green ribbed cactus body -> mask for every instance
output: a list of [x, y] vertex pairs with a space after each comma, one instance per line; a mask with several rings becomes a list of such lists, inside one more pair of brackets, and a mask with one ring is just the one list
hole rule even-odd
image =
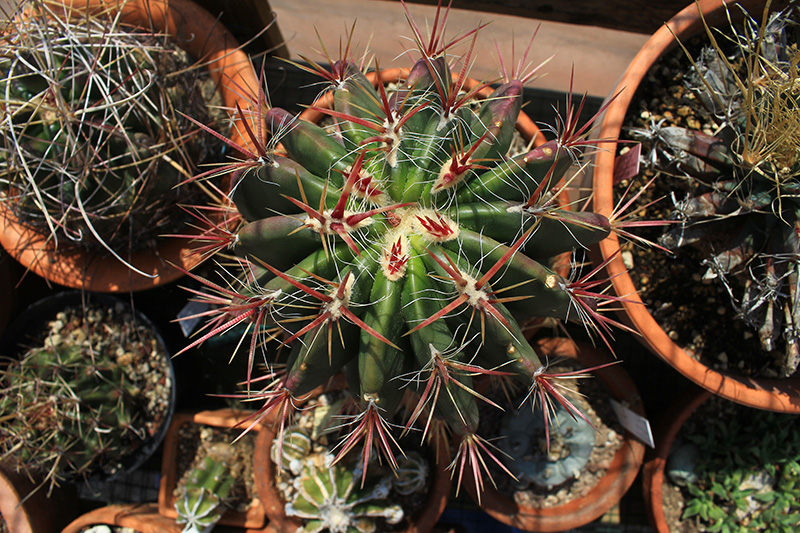
[[221, 518], [226, 509], [224, 505], [236, 480], [231, 471], [231, 464], [235, 456], [233, 447], [225, 443], [216, 443], [209, 451], [207, 456], [189, 473], [183, 494], [175, 503], [175, 507], [178, 514], [177, 522], [184, 525], [184, 533], [199, 533], [210, 531]]
[[331, 533], [367, 533], [376, 531], [376, 519], [383, 519], [389, 524], [397, 524], [403, 519], [404, 513], [400, 506], [388, 502], [392, 481], [390, 476], [370, 480], [366, 485], [361, 485], [360, 471], [351, 465], [332, 464], [333, 455], [312, 455], [305, 460], [303, 470], [294, 481], [295, 494], [294, 499], [286, 504], [285, 509], [288, 516], [302, 518], [305, 524], [297, 531], [305, 533], [316, 533], [324, 531]]
[[[281, 295], [272, 306], [282, 316], [290, 316], [289, 306], [304, 298], [319, 306], [307, 332], [285, 323], [295, 342], [290, 358], [286, 386], [297, 395], [306, 393], [348, 365], [352, 388], [365, 406], [372, 404], [388, 414], [395, 410], [402, 395], [397, 377], [422, 370], [437, 353], [463, 361], [470, 357], [465, 340], [479, 333], [506, 352], [489, 354], [487, 368], [510, 362], [511, 368], [530, 386], [542, 365], [522, 334], [514, 316], [566, 317], [575, 300], [567, 289], [569, 281], [548, 267], [552, 256], [596, 243], [609, 233], [608, 219], [591, 213], [575, 213], [545, 200], [573, 162], [570, 152], [554, 141], [513, 156], [508, 154], [521, 104], [522, 84], [515, 80], [502, 85], [483, 100], [460, 106], [440, 97], [436, 86], [454, 87], [457, 82], [447, 69], [428, 70], [424, 61], [415, 66], [410, 76], [422, 74], [418, 82], [403, 81], [387, 96], [351, 63], [342, 68], [349, 76], [332, 88], [334, 127], [327, 128], [299, 120], [277, 107], [266, 111], [266, 124], [278, 137], [289, 157], [275, 156], [258, 169], [240, 175], [231, 196], [247, 222], [238, 233], [234, 250], [243, 257], [278, 267], [312, 263], [320, 269], [291, 275], [321, 295], [295, 286]], [[478, 428], [474, 395], [457, 391], [440, 397], [439, 415], [451, 421], [456, 432], [471, 433]], [[272, 271], [264, 277], [285, 286], [285, 278]]]
[[[131, 415], [126, 405], [137, 400], [138, 390], [127, 382], [121, 369], [115, 360], [99, 359], [92, 364], [86, 364], [86, 351], [78, 346], [61, 345], [31, 350], [20, 362], [12, 363], [5, 373], [5, 390], [9, 392], [0, 403], [3, 413], [26, 412], [27, 416], [42, 420], [21, 420], [11, 423], [8, 432], [21, 431], [14, 437], [32, 445], [19, 447], [17, 458], [21, 463], [37, 464], [42, 460], [38, 443], [46, 444], [48, 448], [62, 453], [60, 470], [80, 475], [95, 470], [97, 464], [120, 455], [119, 447], [132, 436]], [[48, 430], [58, 428], [49, 444], [41, 441], [48, 438]], [[34, 403], [38, 405], [34, 413], [28, 412], [28, 406]]]

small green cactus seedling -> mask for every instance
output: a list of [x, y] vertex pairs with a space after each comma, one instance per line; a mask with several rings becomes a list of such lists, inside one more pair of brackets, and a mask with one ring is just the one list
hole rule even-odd
[[367, 533], [377, 531], [375, 518], [383, 518], [389, 525], [399, 523], [403, 518], [403, 510], [397, 505], [388, 503], [392, 481], [391, 474], [385, 475], [377, 480], [370, 478], [368, 482], [362, 484], [360, 467], [341, 463], [333, 464], [334, 456], [327, 454], [310, 456], [306, 458], [302, 472], [294, 481], [295, 495], [294, 499], [286, 504], [286, 515], [304, 519], [304, 525], [299, 531], [306, 533], [318, 533], [324, 531], [331, 533]]
[[677, 455], [671, 451], [666, 473], [670, 480], [678, 477], [686, 497], [681, 519], [695, 524], [699, 531], [729, 531], [734, 532], [757, 531], [794, 532], [800, 525], [800, 436], [800, 427], [795, 416], [787, 415], [728, 405], [721, 406], [712, 399], [700, 407], [687, 424], [696, 429], [683, 432], [683, 443], [677, 449]]
[[[228, 248], [238, 256], [236, 279], [217, 284], [193, 275], [210, 289], [198, 291], [200, 300], [214, 305], [207, 330], [192, 346], [242, 323], [248, 324], [250, 368], [267, 339], [274, 338], [289, 349], [285, 367], [268, 350], [262, 353], [269, 370], [261, 377], [246, 376], [248, 384], [261, 384], [249, 397], [265, 401], [259, 415], [278, 414], [280, 427], [288, 427], [295, 401], [343, 370], [357, 406], [344, 423], [348, 430], [336, 451], [339, 459], [361, 444], [362, 476], [375, 449], [396, 469], [398, 452], [391, 421], [406, 391], [418, 398], [404, 423], [407, 431], [421, 421], [426, 436], [434, 418], [442, 421], [461, 441], [453, 466], [460, 479], [469, 463], [478, 472], [485, 464], [480, 455], [492, 456], [492, 447], [477, 433], [479, 420], [475, 376], [512, 373], [534, 393], [558, 394], [555, 380], [526, 339], [519, 320], [532, 316], [582, 320], [590, 330], [606, 335], [612, 322], [597, 310], [607, 301], [590, 274], [563, 276], [550, 268], [554, 257], [605, 239], [613, 225], [604, 217], [570, 208], [566, 196], [570, 167], [580, 159], [590, 125], [578, 125], [579, 109], [568, 107], [554, 139], [511, 156], [509, 150], [522, 104], [523, 84], [533, 77], [525, 58], [510, 72], [503, 66], [499, 88], [489, 91], [487, 82], [468, 89], [466, 77], [479, 29], [446, 43], [442, 27], [447, 12], [440, 7], [430, 40], [424, 37], [408, 15], [419, 58], [395, 85], [372, 84], [381, 71], [369, 72], [351, 58], [350, 37], [341, 58], [324, 67], [313, 62], [308, 69], [328, 80], [332, 107], [313, 107], [335, 123], [329, 130], [268, 105], [265, 92], [255, 97], [247, 122], [250, 147], [229, 142], [244, 158], [202, 176], [231, 173], [230, 199], [242, 219], [220, 223], [207, 234], [207, 250]], [[450, 55], [455, 46], [469, 47], [462, 57]]]
[[797, 147], [800, 142], [800, 106], [797, 99], [798, 13], [796, 4], [779, 13], [771, 13], [760, 23], [747, 16], [742, 26], [723, 28], [727, 38], [708, 28], [711, 44], [692, 60], [693, 70], [685, 76], [693, 101], [702, 104], [713, 124], [704, 131], [659, 123], [632, 132], [655, 143], [649, 159], [660, 170], [687, 179], [691, 190], [684, 199], [673, 194], [675, 224], [659, 242], [669, 250], [691, 245], [705, 253], [706, 279], [714, 279], [724, 286], [738, 315], [750, 326], [756, 329], [764, 351], [779, 360], [782, 374], [792, 375], [800, 363], [800, 299], [797, 292], [800, 240], [800, 164]]
[[217, 523], [226, 509], [224, 505], [232, 489], [235, 479], [231, 470], [231, 461], [236, 457], [233, 447], [225, 443], [216, 443], [211, 448], [200, 464], [195, 467], [188, 475], [182, 496], [177, 500], [175, 505], [178, 515], [177, 522], [184, 525], [183, 533], [201, 533], [210, 531]]
[[88, 14], [51, 0], [33, 0], [5, 24], [0, 45], [0, 201], [24, 225], [50, 234], [61, 246], [74, 245], [101, 250], [100, 246], [124, 260], [130, 250], [151, 246], [158, 235], [181, 228], [185, 218], [174, 208], [177, 203], [200, 201], [195, 187], [177, 186], [207, 158], [210, 150], [181, 112], [209, 118], [198, 70], [191, 59], [164, 36], [131, 30], [121, 23], [119, 13]]
[[106, 307], [91, 303], [85, 309], [70, 307], [57, 314], [37, 346], [32, 347], [17, 360], [6, 361], [0, 373], [0, 453], [18, 469], [43, 476], [53, 484], [61, 480], [117, 473], [124, 465], [123, 461], [156, 434], [169, 415], [172, 385], [167, 353], [150, 328], [140, 322], [123, 306]]
[[302, 470], [305, 458], [311, 453], [312, 441], [307, 432], [301, 428], [295, 427], [285, 432], [282, 441], [277, 442], [271, 449], [271, 460], [282, 470], [298, 476]]

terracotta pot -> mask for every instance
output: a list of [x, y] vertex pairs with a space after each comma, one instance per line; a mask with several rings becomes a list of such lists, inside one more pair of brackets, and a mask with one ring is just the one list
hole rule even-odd
[[[228, 409], [202, 411], [195, 413], [179, 413], [175, 415], [165, 438], [158, 501], [158, 510], [161, 515], [174, 519], [178, 518], [175, 508], [176, 498], [174, 494], [174, 490], [178, 482], [177, 475], [179, 432], [180, 427], [186, 423], [225, 429], [232, 429], [240, 427], [242, 431], [248, 426], [246, 420], [251, 413], [247, 411]], [[222, 525], [253, 529], [264, 528], [266, 521], [266, 516], [264, 505], [256, 498], [245, 512], [240, 512], [230, 509], [222, 517], [218, 523]], [[258, 432], [262, 429], [258, 426], [251, 431]]]
[[[526, 531], [553, 532], [577, 528], [600, 517], [619, 502], [635, 480], [644, 457], [644, 444], [626, 432], [624, 442], [614, 457], [604, 477], [585, 495], [558, 506], [539, 508], [522, 506], [509, 497], [501, 493], [490, 484], [485, 484], [480, 500], [480, 507], [498, 521]], [[566, 358], [579, 361], [585, 368], [612, 362], [612, 358], [589, 345], [576, 343], [564, 338], [547, 338], [534, 342], [538, 352], [553, 358]], [[640, 416], [645, 416], [641, 398], [632, 380], [618, 364], [592, 372], [606, 387], [610, 396]], [[467, 482], [465, 486], [473, 500], [478, 501], [475, 484]], [[465, 479], [471, 479], [471, 474], [465, 474]]]
[[123, 504], [111, 505], [93, 510], [76, 519], [65, 528], [61, 533], [78, 533], [84, 529], [96, 525], [103, 525], [118, 526], [130, 528], [139, 533], [180, 533], [183, 528], [174, 521], [158, 514], [157, 506], [151, 502], [143, 504]]
[[77, 515], [77, 494], [72, 486], [65, 485], [54, 489], [48, 498], [48, 489], [45, 485], [33, 493], [38, 484], [23, 474], [14, 472], [11, 468], [0, 464], [0, 517], [6, 524], [10, 533], [56, 533]]
[[[272, 424], [266, 424], [259, 433], [254, 456], [257, 490], [266, 511], [270, 524], [278, 531], [284, 532], [293, 531], [302, 526], [302, 520], [287, 516], [285, 512], [286, 503], [278, 490], [275, 480], [276, 471], [270, 453], [276, 433], [272, 428]], [[428, 483], [428, 492], [424, 508], [412, 517], [410, 526], [406, 529], [397, 531], [397, 533], [423, 533], [432, 531], [448, 502], [451, 485], [450, 473], [446, 469], [451, 459], [449, 447], [446, 442], [440, 442], [436, 451], [436, 464], [432, 476]], [[331, 385], [330, 389], [345, 387], [344, 376], [340, 374], [332, 381], [342, 387]], [[310, 394], [309, 398], [322, 392], [324, 388], [320, 387]]]
[[[48, 234], [33, 232], [16, 222], [7, 208], [0, 203], [0, 242], [11, 255], [28, 269], [52, 282], [74, 288], [81, 288], [95, 292], [126, 292], [142, 290], [162, 285], [179, 278], [182, 274], [173, 264], [189, 270], [204, 259], [191, 251], [190, 239], [165, 238], [158, 250], [142, 250], [132, 254], [129, 262], [138, 269], [155, 277], [151, 278], [136, 274], [115, 258], [98, 254], [86, 255], [80, 249], [56, 250]], [[189, 0], [62, 0], [65, 6], [79, 14], [83, 10], [95, 11], [121, 8], [123, 21], [129, 24], [174, 36], [176, 43], [200, 63], [206, 63], [227, 108], [235, 109], [236, 102], [244, 109], [249, 108], [246, 93], [255, 94], [259, 83], [249, 58], [218, 20]], [[241, 118], [237, 116], [232, 129], [232, 139], [247, 146], [248, 142], [242, 138]]]
[[[526, 140], [534, 139], [534, 146], [538, 146], [546, 142], [546, 138], [530, 117], [521, 111], [516, 123], [516, 128]], [[299, 115], [299, 119], [318, 124], [327, 115], [311, 107], [331, 108], [333, 97], [332, 92], [327, 92], [314, 102], [313, 106], [306, 109]], [[380, 79], [377, 71], [372, 71], [366, 74], [368, 79], [377, 86], [378, 80], [384, 84], [394, 83], [407, 77], [410, 69], [404, 68], [392, 68], [380, 71]], [[479, 84], [478, 80], [468, 78], [464, 86], [465, 90], [470, 90]], [[491, 87], [486, 87], [477, 94], [482, 97], [487, 97], [492, 91]]]
[[[606, 270], [617, 295], [623, 296], [622, 304], [625, 315], [623, 319], [641, 333], [641, 341], [652, 351], [690, 380], [704, 388], [732, 401], [757, 408], [795, 413], [800, 413], [800, 379], [757, 379], [744, 377], [731, 372], [719, 372], [707, 367], [688, 354], [668, 336], [643, 304], [619, 254], [610, 261]], [[727, 21], [723, 0], [699, 0], [680, 12], [650, 38], [631, 63], [612, 94], [623, 91], [607, 108], [598, 134], [599, 138], [618, 138], [629, 105], [639, 85], [651, 67], [661, 55], [677, 46], [673, 33], [683, 42], [703, 30], [700, 10], [709, 25]], [[594, 211], [607, 216], [612, 213], [615, 203], [613, 182], [615, 159], [615, 144], [609, 143], [597, 151], [593, 175]], [[617, 237], [613, 234], [599, 244], [599, 252], [604, 260], [611, 258], [621, 248]], [[759, 13], [764, 1], [749, 0], [738, 3], [752, 13]], [[732, 15], [738, 12], [737, 8], [730, 11]]]
[[[153, 503], [143, 504], [123, 504], [111, 505], [93, 510], [76, 519], [65, 528], [61, 533], [80, 533], [83, 529], [95, 525], [112, 525], [130, 528], [139, 533], [179, 533], [183, 531], [183, 526], [178, 524], [173, 520], [158, 513], [157, 505]], [[242, 533], [282, 533], [269, 526], [258, 529], [241, 529]]]
[[686, 395], [678, 402], [672, 405], [655, 429], [655, 449], [648, 452], [647, 459], [643, 467], [643, 489], [648, 517], [651, 523], [658, 533], [669, 533], [663, 505], [663, 487], [666, 465], [670, 450], [681, 428], [698, 407], [711, 396], [711, 392], [701, 389], [696, 389], [691, 393]]

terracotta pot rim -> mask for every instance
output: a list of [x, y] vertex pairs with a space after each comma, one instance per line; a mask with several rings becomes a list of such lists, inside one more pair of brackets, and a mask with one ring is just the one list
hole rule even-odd
[[643, 474], [643, 491], [649, 519], [658, 533], [670, 533], [664, 512], [662, 487], [664, 479], [666, 465], [670, 450], [681, 428], [698, 407], [712, 396], [711, 392], [704, 389], [696, 388], [693, 392], [671, 407], [662, 418], [656, 432], [656, 448], [650, 451], [642, 470]]
[[[175, 414], [164, 440], [160, 483], [158, 497], [158, 513], [165, 517], [172, 519], [178, 518], [175, 508], [176, 499], [173, 493], [177, 483], [177, 458], [178, 432], [183, 423], [189, 423], [226, 429], [238, 427], [243, 431], [249, 427], [248, 420], [255, 412], [226, 408], [213, 410], [183, 411]], [[241, 512], [230, 510], [224, 514], [218, 523], [222, 525], [251, 529], [260, 529], [266, 525], [266, 512], [263, 504], [257, 496], [246, 512]], [[263, 428], [258, 424], [250, 430], [256, 434]]]
[[15, 473], [0, 470], [0, 517], [8, 525], [19, 533], [33, 533], [34, 528], [32, 524], [33, 520], [31, 510], [21, 503], [24, 497], [23, 491], [28, 491], [32, 489], [32, 484], [25, 479], [21, 480], [25, 485], [20, 484]]
[[[489, 484], [485, 485], [481, 498], [481, 508], [500, 522], [529, 531], [556, 532], [580, 527], [600, 517], [621, 499], [634, 482], [644, 458], [645, 446], [627, 431], [623, 444], [615, 455], [606, 475], [585, 495], [560, 505], [541, 509], [524, 507], [502, 494]], [[616, 364], [594, 372], [601, 380], [613, 397], [641, 416], [645, 415], [641, 398], [632, 380], [624, 370]], [[543, 353], [573, 358], [580, 357], [587, 367], [610, 362], [611, 358], [587, 344], [577, 343], [565, 338], [546, 338], [535, 341], [534, 346]], [[466, 487], [473, 499], [477, 501], [476, 489], [473, 484], [467, 482]]]
[[[10, 531], [16, 533], [40, 533], [60, 530], [78, 515], [78, 496], [74, 486], [66, 484], [56, 487], [48, 495], [48, 488], [39, 485], [44, 481], [40, 478], [31, 478], [28, 474], [16, 471], [13, 466], [5, 462], [0, 462], [0, 520], [4, 520]], [[47, 513], [42, 513], [42, 509], [48, 509]]]
[[[0, 244], [27, 269], [52, 282], [69, 287], [99, 292], [134, 292], [168, 284], [184, 275], [174, 264], [188, 271], [206, 258], [192, 251], [189, 238], [162, 238], [156, 250], [148, 249], [132, 252], [129, 262], [135, 267], [154, 277], [150, 278], [135, 273], [118, 260], [107, 254], [91, 253], [87, 254], [78, 248], [58, 250], [49, 235], [30, 229], [15, 221], [7, 206], [0, 200]], [[111, 6], [123, 6], [123, 20], [131, 25], [148, 28], [153, 27], [174, 36], [176, 44], [187, 51], [199, 63], [205, 63], [227, 107], [234, 110], [237, 101], [244, 108], [250, 108], [250, 103], [241, 103], [247, 92], [254, 93], [259, 83], [251, 62], [238, 44], [216, 18], [190, 0], [61, 0], [68, 10], [102, 9]], [[241, 137], [244, 128], [236, 127], [245, 117], [236, 115], [231, 132], [233, 140], [246, 147], [250, 143]]]
[[158, 514], [156, 505], [152, 503], [133, 503], [129, 504], [114, 504], [92, 510], [71, 522], [61, 533], [79, 533], [89, 526], [98, 525], [114, 525], [132, 528], [139, 533], [180, 533], [183, 528], [174, 521]]
[[[730, 372], [714, 370], [705, 366], [687, 353], [672, 340], [647, 310], [618, 252], [620, 246], [618, 238], [613, 233], [598, 245], [603, 261], [617, 254], [609, 263], [606, 270], [617, 294], [624, 296], [623, 305], [625, 317], [642, 336], [642, 342], [652, 351], [690, 380], [713, 393], [741, 404], [763, 409], [800, 414], [800, 378], [775, 379], [771, 378], [757, 379], [749, 378]], [[672, 32], [685, 39], [703, 27], [697, 8], [702, 10], [706, 20], [712, 24], [725, 15], [725, 3], [721, 0], [700, 0], [681, 11], [652, 36], [635, 57], [611, 94], [622, 91], [606, 110], [599, 134], [600, 139], [615, 138], [619, 136], [626, 111], [640, 83], [654, 62], [664, 53], [677, 45]], [[616, 143], [606, 143], [596, 154], [593, 177], [594, 203], [597, 212], [607, 216], [611, 214], [614, 204], [612, 185]], [[749, 10], [764, 1], [747, 0], [739, 3]]]

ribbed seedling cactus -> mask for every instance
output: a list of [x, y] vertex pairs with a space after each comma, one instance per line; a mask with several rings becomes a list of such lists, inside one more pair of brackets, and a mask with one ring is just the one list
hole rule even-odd
[[423, 491], [426, 487], [429, 478], [430, 470], [429, 464], [419, 453], [413, 452], [408, 452], [398, 459], [398, 465], [394, 472], [393, 483], [394, 490], [401, 495], [409, 495]]
[[347, 457], [343, 462], [336, 462], [332, 451], [343, 428], [335, 422], [352, 402], [342, 391], [332, 390], [314, 397], [304, 404], [293, 425], [286, 429], [282, 439], [271, 439], [270, 459], [275, 466], [275, 484], [285, 501], [285, 512], [287, 516], [301, 519], [303, 532], [362, 533], [385, 530], [386, 524], [397, 525], [415, 510], [414, 506], [428, 490], [431, 467], [427, 459], [417, 452], [410, 452], [397, 458], [397, 464], [393, 471], [384, 464], [376, 464], [374, 456], [368, 474], [357, 458]]
[[499, 443], [499, 447], [510, 459], [510, 469], [524, 489], [530, 484], [540, 488], [551, 489], [579, 477], [588, 463], [595, 444], [595, 436], [597, 431], [590, 422], [579, 418], [571, 418], [563, 407], [557, 406], [554, 412], [560, 422], [547, 437], [547, 445], [541, 446], [545, 435], [544, 418], [538, 407], [534, 411], [523, 410], [505, 413], [501, 422], [500, 433], [508, 437]]
[[207, 144], [181, 112], [209, 118], [203, 82], [193, 60], [164, 35], [133, 30], [122, 23], [119, 12], [89, 13], [59, 2], [39, 0], [27, 2], [5, 26], [0, 42], [0, 199], [21, 224], [49, 234], [60, 246], [79, 245], [89, 249], [105, 249], [125, 260], [129, 251], [151, 246], [158, 235], [180, 229], [186, 218], [173, 208], [179, 202], [199, 202], [198, 191], [193, 187], [177, 186], [210, 156]]
[[175, 503], [175, 507], [178, 514], [177, 523], [184, 525], [183, 533], [200, 533], [211, 531], [226, 510], [225, 503], [236, 480], [231, 470], [231, 463], [234, 459], [235, 452], [232, 446], [226, 443], [216, 443], [198, 465], [190, 471], [181, 496]]
[[694, 68], [684, 76], [693, 100], [701, 104], [711, 125], [704, 132], [696, 128], [663, 125], [663, 121], [632, 132], [653, 142], [650, 160], [657, 169], [689, 180], [690, 192], [684, 197], [674, 194], [676, 224], [661, 238], [662, 245], [673, 250], [690, 244], [705, 253], [706, 279], [715, 279], [724, 286], [739, 317], [758, 331], [763, 350], [780, 359], [783, 374], [792, 375], [800, 363], [800, 298], [797, 293], [800, 241], [800, 161], [797, 148], [800, 141], [800, 109], [797, 98], [798, 73], [797, 68], [797, 7], [766, 16], [761, 24], [748, 16], [741, 26], [724, 29], [729, 38], [708, 29], [711, 42], [692, 62]]
[[325, 531], [332, 533], [367, 533], [377, 531], [375, 521], [379, 518], [385, 520], [387, 524], [398, 524], [403, 518], [403, 511], [399, 505], [388, 503], [392, 482], [391, 473], [361, 486], [360, 468], [340, 463], [333, 464], [334, 456], [326, 455], [311, 455], [305, 459], [303, 470], [294, 480], [295, 498], [285, 506], [287, 515], [304, 519], [304, 526], [297, 531], [304, 533], [317, 533]]
[[[265, 92], [255, 96], [248, 117], [250, 147], [230, 143], [244, 158], [200, 176], [231, 173], [230, 198], [241, 218], [238, 225], [229, 217], [207, 233], [206, 251], [229, 248], [237, 255], [234, 279], [219, 285], [197, 276], [210, 290], [196, 290], [199, 299], [214, 306], [207, 331], [199, 335], [192, 346], [242, 323], [247, 324], [251, 373], [258, 353], [269, 368], [264, 376], [247, 375], [250, 399], [263, 399], [260, 416], [276, 415], [281, 428], [286, 428], [295, 401], [343, 370], [357, 406], [344, 423], [350, 428], [337, 449], [339, 459], [358, 446], [365, 468], [375, 448], [396, 469], [397, 444], [392, 421], [405, 393], [417, 395], [405, 421], [407, 431], [420, 421], [427, 435], [434, 418], [442, 421], [462, 442], [453, 466], [460, 479], [468, 462], [476, 469], [475, 480], [480, 485], [481, 454], [492, 456], [492, 446], [477, 434], [479, 394], [472, 383], [477, 376], [507, 374], [522, 380], [537, 398], [565, 401], [545, 364], [526, 340], [519, 320], [532, 316], [582, 320], [591, 331], [605, 332], [612, 321], [597, 312], [604, 300], [590, 274], [564, 276], [550, 268], [553, 258], [602, 240], [613, 228], [605, 217], [579, 210], [566, 199], [571, 166], [579, 161], [589, 127], [577, 123], [580, 110], [569, 106], [556, 128], [557, 138], [514, 155], [508, 153], [522, 104], [523, 84], [534, 74], [525, 57], [511, 71], [503, 67], [501, 85], [490, 91], [488, 82], [469, 86], [466, 77], [478, 29], [444, 43], [443, 30], [447, 12], [440, 7], [430, 38], [426, 40], [408, 15], [420, 57], [395, 85], [384, 86], [379, 69], [369, 72], [353, 61], [349, 42], [328, 68], [313, 62], [304, 67], [327, 80], [331, 107], [313, 106], [333, 121], [330, 128], [301, 120], [282, 109], [270, 106]], [[260, 350], [271, 337], [289, 349], [283, 368], [271, 352]], [[469, 47], [462, 57], [450, 55], [456, 46]]]
[[136, 320], [126, 308], [107, 307], [90, 304], [85, 311], [78, 307], [69, 307], [58, 313], [46, 326], [43, 338], [18, 359], [6, 360], [0, 372], [0, 454], [18, 469], [43, 477], [51, 483], [117, 473], [130, 463], [130, 456], [155, 435], [168, 416], [172, 386], [168, 372], [168, 356], [150, 328]]

